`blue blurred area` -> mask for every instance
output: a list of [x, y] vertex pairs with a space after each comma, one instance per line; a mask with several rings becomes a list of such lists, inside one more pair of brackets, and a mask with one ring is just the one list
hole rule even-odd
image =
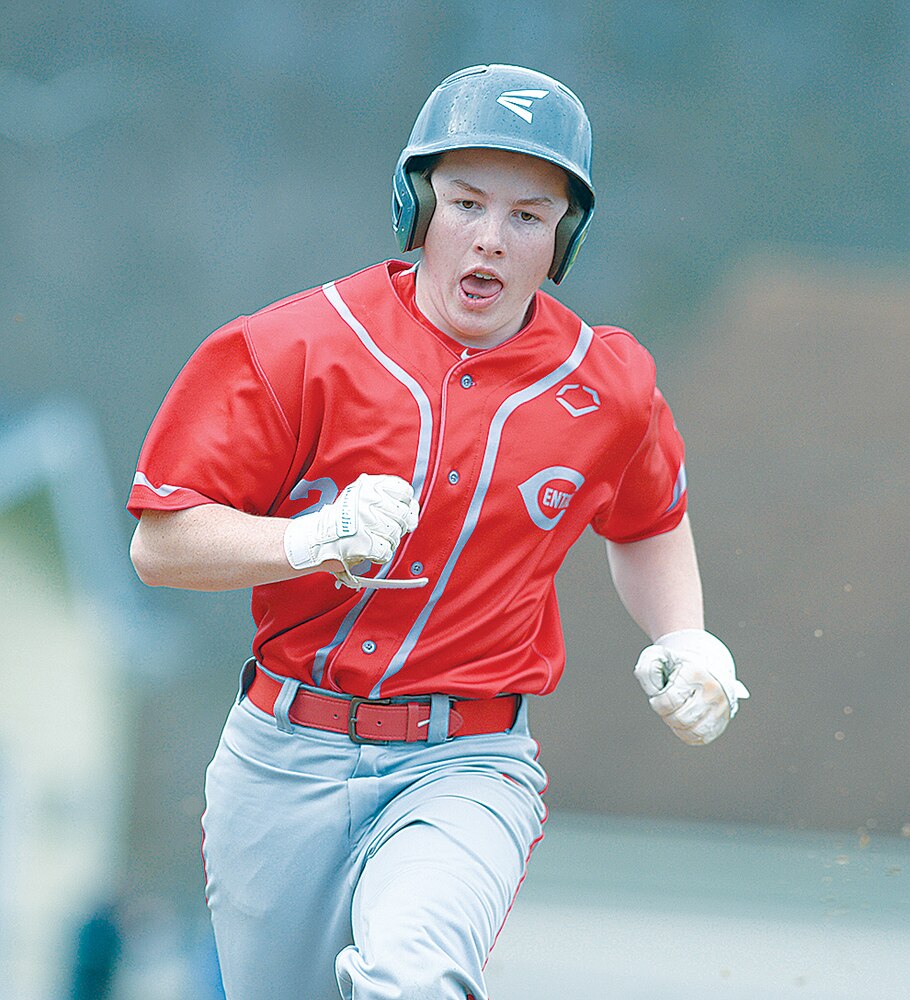
[[181, 918], [162, 901], [143, 897], [138, 894], [115, 905], [106, 904], [90, 912], [75, 934], [75, 948], [68, 975], [67, 1000], [225, 1000], [213, 935], [207, 924]]
[[106, 1000], [113, 995], [114, 982], [123, 945], [122, 937], [114, 907], [106, 906], [93, 911], [77, 932], [71, 987], [69, 993], [70, 1000]]

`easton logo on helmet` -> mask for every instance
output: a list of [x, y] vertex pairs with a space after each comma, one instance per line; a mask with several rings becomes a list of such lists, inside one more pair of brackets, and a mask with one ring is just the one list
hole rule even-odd
[[543, 530], [552, 530], [562, 518], [577, 490], [584, 482], [584, 476], [575, 470], [566, 467], [554, 466], [540, 471], [518, 486], [521, 495], [533, 523]]
[[547, 96], [550, 91], [544, 90], [516, 90], [503, 92], [497, 99], [497, 103], [511, 111], [530, 124], [533, 118], [533, 112], [527, 109], [532, 108], [535, 100], [541, 100]]

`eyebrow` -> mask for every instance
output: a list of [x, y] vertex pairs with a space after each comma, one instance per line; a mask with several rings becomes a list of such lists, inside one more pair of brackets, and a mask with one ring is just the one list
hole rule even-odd
[[[555, 204], [553, 199], [547, 196], [537, 196], [523, 199], [518, 199], [515, 204], [534, 206], [551, 206]], [[484, 196], [488, 193], [482, 189], [478, 188], [459, 178], [452, 178], [452, 184], [469, 193]]]

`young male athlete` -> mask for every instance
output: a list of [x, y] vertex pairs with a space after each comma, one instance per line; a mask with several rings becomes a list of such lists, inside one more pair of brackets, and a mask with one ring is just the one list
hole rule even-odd
[[403, 250], [424, 247], [418, 267], [390, 260], [228, 323], [200, 346], [171, 388], [144, 443], [129, 507], [140, 519], [130, 552], [139, 574], [148, 584], [211, 590], [253, 586], [254, 649], [207, 777], [204, 849], [207, 894], [229, 1000], [356, 998], [360, 1000], [485, 1000], [484, 966], [542, 832], [544, 776], [528, 726], [527, 696], [553, 692], [565, 665], [553, 578], [573, 542], [589, 525], [605, 538], [612, 576], [624, 605], [653, 641], [634, 668], [652, 706], [687, 743], [708, 743], [723, 731], [745, 692], [726, 646], [704, 630], [701, 587], [687, 515], [682, 441], [656, 383], [653, 361], [628, 333], [613, 327], [591, 327], [539, 289], [548, 276], [559, 283], [572, 265], [593, 214], [590, 125], [580, 101], [557, 80], [523, 68], [497, 65], [466, 68], [445, 80], [425, 103], [394, 173], [393, 223]]

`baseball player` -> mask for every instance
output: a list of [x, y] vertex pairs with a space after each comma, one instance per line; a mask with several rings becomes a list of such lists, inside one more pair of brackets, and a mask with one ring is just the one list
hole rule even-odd
[[591, 326], [539, 288], [567, 276], [594, 211], [590, 124], [579, 98], [557, 80], [518, 66], [492, 65], [467, 68], [444, 80], [426, 100], [393, 175], [393, 225], [402, 250], [423, 247], [418, 265], [389, 260], [232, 321], [205, 340], [180, 373], [155, 418], [141, 453], [128, 508], [140, 518], [130, 551], [138, 573], [149, 584], [205, 590], [252, 587], [253, 651], [207, 776], [203, 847], [207, 893], [228, 999], [487, 1000], [483, 970], [543, 829], [545, 776], [528, 723], [528, 696], [552, 693], [566, 661], [553, 580], [571, 545], [589, 525], [604, 538], [615, 588], [651, 641], [634, 670], [652, 706], [684, 742], [703, 745], [720, 736], [745, 694], [726, 646], [703, 629], [702, 593], [689, 523], [682, 442], [646, 351], [625, 330]]

